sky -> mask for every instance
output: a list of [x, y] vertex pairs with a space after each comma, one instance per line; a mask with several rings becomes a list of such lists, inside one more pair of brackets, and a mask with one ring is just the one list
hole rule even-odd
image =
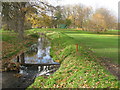
[[109, 9], [107, 10], [111, 10], [112, 13], [117, 17], [118, 17], [118, 3], [120, 0], [45, 0], [47, 1], [54, 5], [65, 5], [69, 4], [72, 5], [81, 3], [82, 4], [86, 6], [92, 6], [94, 10], [97, 8], [103, 7]]

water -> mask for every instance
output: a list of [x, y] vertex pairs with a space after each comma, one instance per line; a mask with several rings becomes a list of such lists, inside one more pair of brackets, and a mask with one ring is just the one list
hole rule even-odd
[[50, 50], [51, 46], [50, 48], [50, 43], [47, 38], [43, 37], [42, 37], [38, 39], [38, 44], [37, 45], [35, 44], [31, 46], [31, 53], [29, 50], [28, 54], [26, 51], [25, 56], [25, 63], [38, 64], [56, 64], [56, 62], [54, 62], [50, 55]]
[[[31, 64], [33, 65], [26, 66], [21, 65], [19, 71], [13, 71], [3, 72], [2, 75], [2, 88], [26, 88], [31, 84], [33, 83], [35, 78], [42, 75], [47, 76], [48, 76], [54, 73], [59, 67], [59, 65], [48, 65], [51, 64], [60, 64], [58, 63], [53, 61], [52, 57], [50, 55], [50, 43], [48, 39], [44, 36], [43, 36], [38, 39], [38, 43], [31, 46], [29, 50], [24, 53], [24, 64]], [[15, 62], [17, 62], [17, 59], [15, 58], [12, 60]], [[44, 64], [47, 64], [45, 67]], [[22, 59], [18, 60], [21, 61], [21, 60]]]

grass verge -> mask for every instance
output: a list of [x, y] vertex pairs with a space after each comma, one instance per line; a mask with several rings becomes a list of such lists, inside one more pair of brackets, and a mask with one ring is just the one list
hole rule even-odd
[[101, 65], [98, 59], [91, 50], [91, 49], [85, 47], [80, 45], [79, 48], [79, 50], [76, 54], [76, 46], [75, 48], [76, 41], [74, 38], [70, 37], [63, 33], [57, 32], [54, 31], [53, 33], [49, 33], [47, 34], [51, 40], [51, 47], [52, 45], [51, 51], [51, 55], [52, 55], [54, 60], [57, 61], [59, 61], [61, 63], [61, 67], [52, 75], [47, 78], [47, 79], [41, 76], [37, 77], [35, 81], [29, 88], [118, 88], [118, 82], [116, 78], [116, 77], [111, 74], [102, 66]]

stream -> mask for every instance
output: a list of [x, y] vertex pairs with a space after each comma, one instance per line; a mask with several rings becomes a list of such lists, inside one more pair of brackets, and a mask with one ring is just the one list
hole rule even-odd
[[16, 62], [21, 62], [25, 64], [21, 65], [20, 64], [20, 69], [17, 71], [12, 71], [2, 72], [2, 89], [11, 88], [24, 88], [24, 89], [26, 88], [33, 83], [35, 78], [39, 76], [48, 76], [52, 74], [60, 67], [59, 63], [55, 62], [54, 61], [50, 55], [50, 43], [48, 39], [43, 35], [42, 34], [40, 38], [38, 38], [38, 42], [37, 44], [33, 44], [30, 48], [29, 46], [29, 50], [25, 52], [24, 52], [23, 56], [24, 54], [23, 58], [19, 58], [19, 61], [18, 58], [13, 58], [13, 61]]

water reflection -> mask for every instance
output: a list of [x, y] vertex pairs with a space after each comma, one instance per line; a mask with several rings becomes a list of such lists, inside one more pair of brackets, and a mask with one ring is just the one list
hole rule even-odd
[[51, 46], [50, 48], [50, 43], [46, 37], [41, 37], [38, 39], [38, 43], [36, 46], [36, 44], [31, 46], [31, 50], [33, 51], [25, 53], [25, 63], [38, 64], [56, 64], [56, 62], [54, 62], [50, 55], [50, 50]]

